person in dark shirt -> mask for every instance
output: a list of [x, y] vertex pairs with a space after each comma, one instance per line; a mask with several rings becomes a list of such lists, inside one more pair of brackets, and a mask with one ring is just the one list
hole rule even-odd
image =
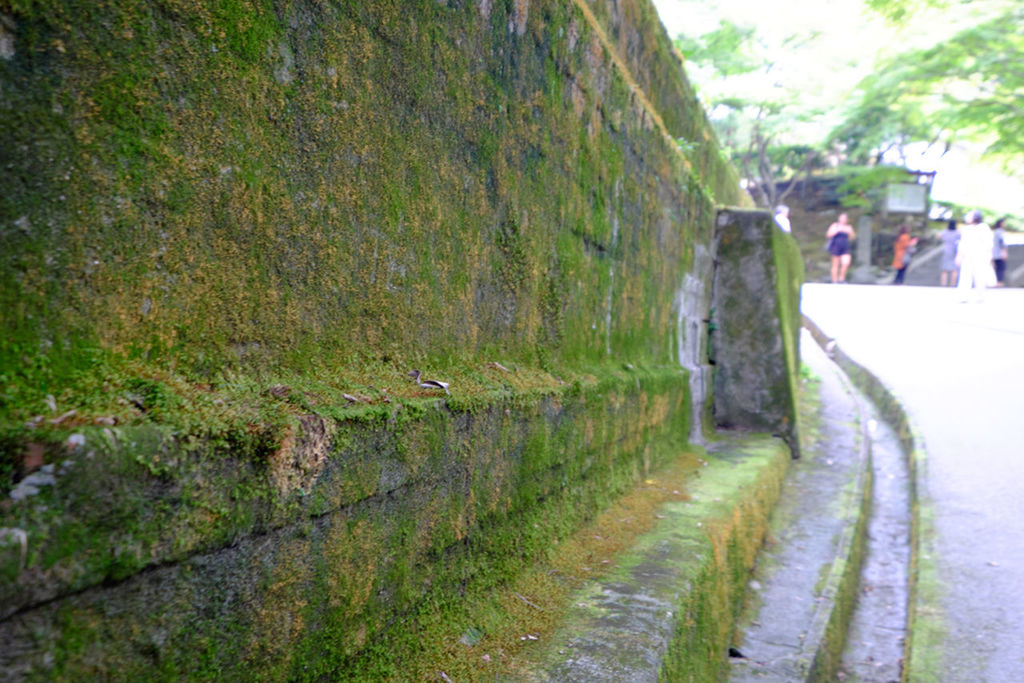
[[846, 274], [851, 261], [851, 243], [855, 236], [854, 230], [846, 213], [841, 213], [835, 222], [829, 226], [826, 236], [829, 240], [828, 245], [828, 250], [831, 255], [831, 283], [844, 283], [846, 279]]

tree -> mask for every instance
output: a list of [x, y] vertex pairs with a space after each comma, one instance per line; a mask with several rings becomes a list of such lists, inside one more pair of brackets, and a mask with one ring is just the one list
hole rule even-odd
[[[738, 84], [731, 93], [727, 87], [712, 91], [706, 89], [710, 117], [721, 142], [738, 168], [750, 193], [758, 204], [769, 207], [780, 204], [792, 190], [801, 174], [813, 167], [822, 157], [820, 149], [787, 138], [795, 123], [812, 117], [816, 112], [799, 106], [797, 94], [777, 83], [769, 90], [751, 87], [752, 80], [737, 77], [750, 76], [763, 82], [773, 76], [774, 63], [767, 59], [754, 29], [721, 19], [717, 29], [695, 37], [679, 36], [675, 42], [699, 83]], [[788, 178], [790, 182], [780, 189], [780, 180]]]
[[945, 0], [865, 0], [865, 4], [871, 9], [891, 22], [898, 24], [905, 23], [910, 17], [924, 9], [942, 7], [949, 3]]
[[875, 159], [890, 151], [899, 151], [912, 141], [941, 145], [946, 149], [957, 141], [969, 140], [983, 143], [987, 153], [1004, 161], [1011, 170], [1021, 171], [1019, 159], [1024, 150], [1024, 108], [1020, 101], [1024, 88], [1024, 37], [1017, 30], [1024, 17], [1024, 8], [1018, 4], [992, 3], [1007, 8], [996, 17], [964, 29], [937, 45], [900, 54], [879, 65], [877, 71], [859, 84], [859, 97], [851, 107], [845, 121], [833, 131], [831, 139], [843, 145], [851, 160], [864, 161]]
[[[954, 147], [975, 162], [981, 149], [1004, 163], [1003, 172], [1024, 179], [1024, 107], [1019, 101], [1024, 92], [1024, 36], [1015, 32], [1024, 21], [1024, 4], [1019, 0], [839, 0], [823, 14], [815, 3], [794, 0], [793, 10], [783, 21], [762, 5], [742, 0], [654, 0], [667, 6], [685, 5], [689, 23], [676, 23], [683, 34], [676, 43], [687, 58], [687, 69], [707, 107], [721, 140], [760, 205], [781, 202], [788, 188], [777, 182], [821, 165], [918, 165], [909, 154], [919, 155], [922, 143], [941, 155]], [[686, 26], [701, 24], [691, 17], [719, 22], [715, 31], [691, 36]], [[729, 16], [736, 24], [718, 20]], [[747, 21], [758, 29], [743, 28]]]

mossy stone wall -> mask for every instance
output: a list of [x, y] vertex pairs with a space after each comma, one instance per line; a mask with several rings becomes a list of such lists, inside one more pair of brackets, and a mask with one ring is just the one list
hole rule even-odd
[[[707, 239], [713, 200], [732, 203], [739, 193], [647, 2], [615, 3], [604, 18], [628, 36], [615, 45], [572, 2], [280, 2], [249, 0], [229, 3], [50, 1], [0, 4], [12, 49], [0, 62], [0, 139], [10, 153], [0, 170], [3, 356], [10, 393], [22, 398], [15, 366], [28, 355], [54, 390], [109, 352], [184, 371], [213, 374], [227, 363], [244, 368], [280, 364], [305, 367], [310, 357], [344, 363], [356, 352], [392, 359], [416, 356], [445, 359], [496, 353], [530, 362], [598, 360], [609, 356], [667, 360], [673, 288], [698, 239]], [[650, 87], [670, 86], [650, 98], [619, 64], [661, 64]], [[664, 135], [696, 141], [681, 153]], [[660, 112], [643, 105], [662, 99], [672, 108]]]
[[[689, 384], [680, 364], [680, 294], [698, 251], [713, 252], [714, 206], [741, 202], [734, 172], [724, 161], [653, 10], [646, 0], [599, 3], [530, 1], [0, 0], [0, 213], [0, 489], [15, 494], [0, 505], [0, 668], [25, 678], [331, 677], [341, 670], [389, 676], [388, 634], [418, 629], [418, 615], [440, 609], [468, 587], [502, 582], [684, 444], [692, 429]], [[451, 382], [451, 396], [418, 387], [404, 375], [414, 366]]]
[[435, 620], [471, 586], [477, 590], [508, 580], [638, 479], [685, 448], [687, 397], [679, 377], [644, 374], [616, 386], [596, 386], [518, 407], [500, 403], [480, 412], [453, 414], [441, 404], [423, 406], [421, 414], [387, 421], [309, 424], [301, 446], [272, 458], [267, 471], [208, 449], [184, 450], [169, 434], [152, 429], [111, 431], [120, 448], [98, 440], [63, 466], [56, 485], [43, 488], [31, 506], [17, 511], [32, 543], [29, 565], [20, 571], [16, 547], [4, 556], [0, 665], [15, 678], [138, 678], [264, 680], [337, 678], [368, 681], [401, 676], [402, 652], [392, 652], [394, 642], [414, 643], [424, 620]]

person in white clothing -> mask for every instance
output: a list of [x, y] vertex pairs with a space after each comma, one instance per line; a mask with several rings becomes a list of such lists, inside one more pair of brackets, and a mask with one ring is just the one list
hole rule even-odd
[[776, 208], [774, 216], [774, 219], [779, 228], [784, 232], [789, 233], [791, 232], [791, 226], [789, 216], [789, 210], [788, 206], [780, 204]]
[[995, 277], [991, 261], [993, 240], [992, 230], [982, 220], [981, 211], [973, 210], [967, 216], [961, 231], [961, 237], [957, 250], [956, 263], [960, 270], [958, 286], [961, 301], [966, 302], [972, 293], [976, 300], [980, 300], [983, 290], [995, 284]]

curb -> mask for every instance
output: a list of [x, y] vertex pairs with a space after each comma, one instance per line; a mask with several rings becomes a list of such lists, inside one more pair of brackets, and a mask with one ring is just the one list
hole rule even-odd
[[856, 604], [867, 539], [867, 522], [872, 504], [873, 484], [871, 442], [867, 430], [865, 416], [858, 402], [861, 443], [860, 453], [861, 463], [849, 504], [845, 512], [846, 523], [836, 550], [836, 555], [823, 590], [820, 606], [809, 628], [804, 650], [811, 663], [806, 681], [833, 681], [839, 668], [852, 612]]
[[661, 510], [663, 521], [617, 560], [619, 568], [574, 593], [571, 605], [562, 616], [562, 625], [543, 646], [521, 658], [516, 679], [534, 681], [603, 681], [720, 680], [728, 665], [727, 651], [741, 605], [747, 579], [768, 528], [768, 519], [777, 499], [791, 456], [783, 441], [764, 435], [719, 435], [708, 446], [707, 464], [686, 491], [689, 501], [666, 504]]
[[[772, 549], [763, 549], [764, 568], [754, 576], [758, 584], [748, 598], [749, 608], [738, 628], [741, 632], [736, 644], [740, 654], [732, 660], [730, 680], [738, 682], [766, 680], [807, 681], [836, 681], [852, 615], [859, 593], [861, 572], [866, 549], [874, 480], [866, 398], [855, 395], [850, 381], [838, 367], [830, 367], [832, 391], [843, 391], [849, 398], [831, 411], [828, 439], [840, 439], [844, 453], [836, 462], [822, 435], [807, 443], [807, 460], [782, 489], [785, 498], [773, 513], [771, 533], [776, 540]], [[816, 350], [812, 368], [826, 362], [825, 353]], [[835, 410], [847, 411], [851, 421], [844, 427]]]
[[934, 653], [943, 633], [941, 615], [937, 612], [938, 598], [938, 585], [934, 578], [936, 571], [930, 544], [935, 534], [930, 521], [931, 502], [922, 494], [921, 485], [926, 469], [926, 450], [923, 438], [904, 407], [889, 388], [872, 372], [854, 360], [808, 316], [803, 315], [803, 325], [857, 387], [875, 404], [880, 414], [898, 434], [910, 474], [911, 520], [911, 558], [909, 570], [908, 611], [901, 681], [918, 680], [941, 680], [942, 674], [937, 661], [930, 653]]

